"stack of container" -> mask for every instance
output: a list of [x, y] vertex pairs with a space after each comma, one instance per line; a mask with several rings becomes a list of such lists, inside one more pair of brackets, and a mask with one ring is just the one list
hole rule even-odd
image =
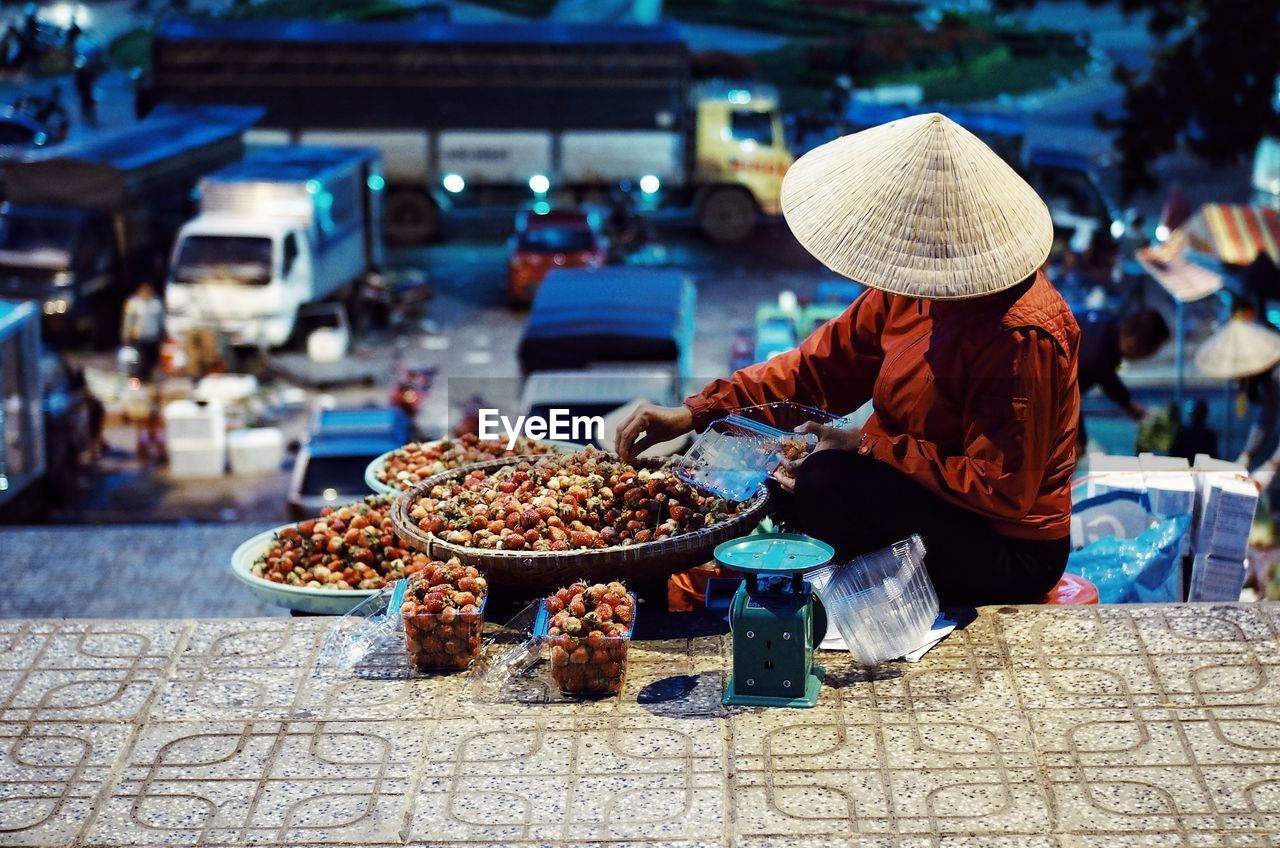
[[1193, 521], [1193, 544], [1195, 553], [1192, 565], [1189, 599], [1209, 601], [1238, 601], [1247, 571], [1247, 552], [1249, 535], [1259, 498], [1257, 487], [1243, 467], [1235, 463], [1219, 461], [1202, 454], [1197, 456], [1195, 462], [1197, 489], [1196, 509]]
[[225, 472], [227, 457], [226, 419], [224, 407], [219, 401], [199, 402], [177, 399], [164, 406], [165, 436], [170, 465], [170, 476], [177, 478], [200, 478], [221, 477]]

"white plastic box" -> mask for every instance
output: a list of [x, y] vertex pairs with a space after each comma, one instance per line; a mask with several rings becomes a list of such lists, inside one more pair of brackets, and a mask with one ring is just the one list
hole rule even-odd
[[225, 472], [225, 442], [216, 445], [168, 447], [170, 476], [177, 479], [201, 479], [221, 477]]
[[259, 386], [257, 378], [249, 374], [210, 374], [200, 379], [196, 385], [193, 394], [197, 400], [216, 401], [226, 404], [234, 403], [246, 400], [257, 393]]
[[168, 447], [199, 447], [209, 445], [215, 442], [225, 443], [226, 419], [224, 407], [220, 402], [197, 403], [189, 400], [176, 400], [164, 406], [165, 434]]
[[285, 454], [285, 440], [280, 428], [252, 428], [228, 432], [227, 437], [227, 444], [231, 473], [237, 476], [269, 473], [280, 470]]

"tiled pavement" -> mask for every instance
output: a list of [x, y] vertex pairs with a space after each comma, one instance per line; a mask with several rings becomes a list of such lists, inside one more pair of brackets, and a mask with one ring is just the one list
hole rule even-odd
[[442, 845], [831, 846], [1107, 848], [1133, 846], [1280, 846], [1280, 606], [1213, 606], [989, 609], [914, 666], [892, 666], [873, 676], [823, 656], [833, 671], [815, 710], [724, 710], [719, 703], [728, 642], [720, 636], [636, 643], [622, 697], [578, 704], [551, 698], [478, 703], [463, 676], [408, 678], [395, 662], [339, 678], [313, 674], [326, 620], [250, 619], [191, 621], [0, 621], [0, 845]]

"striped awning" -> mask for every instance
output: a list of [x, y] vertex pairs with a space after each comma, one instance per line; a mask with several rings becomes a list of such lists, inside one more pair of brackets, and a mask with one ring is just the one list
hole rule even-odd
[[1189, 260], [1186, 253], [1188, 236], [1184, 230], [1177, 230], [1166, 243], [1141, 248], [1136, 251], [1135, 257], [1141, 266], [1177, 301], [1185, 303], [1194, 302], [1217, 292], [1223, 288], [1224, 282], [1222, 275]]
[[1191, 249], [1210, 254], [1223, 263], [1231, 265], [1248, 266], [1264, 251], [1276, 262], [1280, 264], [1280, 214], [1276, 210], [1264, 207], [1227, 204], [1204, 204], [1185, 227]]

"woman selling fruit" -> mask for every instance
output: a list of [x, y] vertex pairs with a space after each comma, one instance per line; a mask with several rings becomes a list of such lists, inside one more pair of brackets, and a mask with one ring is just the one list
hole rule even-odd
[[818, 329], [797, 348], [713, 382], [679, 408], [642, 407], [618, 429], [617, 449], [624, 459], [707, 423], [734, 408], [790, 399], [844, 416], [871, 400], [874, 412], [861, 430], [806, 426], [820, 438], [815, 452], [781, 470], [778, 483], [794, 497], [787, 514], [798, 528], [833, 545], [846, 558], [920, 533], [928, 549], [926, 565], [943, 602], [1037, 602], [1057, 583], [1067, 559], [1078, 408], [1077, 361], [1079, 330], [1066, 304], [1040, 271], [1054, 236], [1048, 209], [1031, 187], [981, 141], [940, 114], [907, 118], [835, 140], [806, 154], [790, 168], [782, 188], [783, 211], [796, 238], [827, 267], [870, 287], [844, 314]]

